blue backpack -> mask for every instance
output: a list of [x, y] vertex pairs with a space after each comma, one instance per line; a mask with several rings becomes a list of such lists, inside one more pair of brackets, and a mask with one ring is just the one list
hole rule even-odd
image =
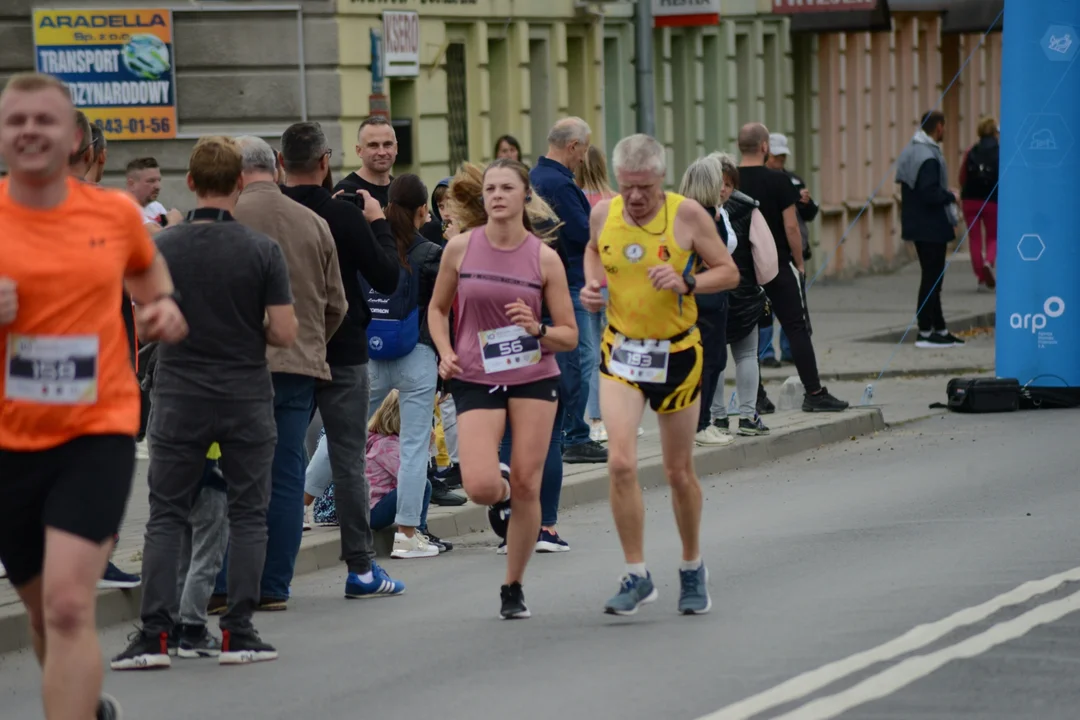
[[411, 259], [412, 253], [427, 241], [420, 239], [407, 251], [412, 271], [400, 267], [397, 287], [391, 295], [385, 295], [374, 290], [359, 272], [358, 277], [371, 313], [371, 319], [367, 332], [370, 358], [378, 360], [394, 360], [408, 355], [418, 343], [420, 334], [419, 283], [419, 268]]

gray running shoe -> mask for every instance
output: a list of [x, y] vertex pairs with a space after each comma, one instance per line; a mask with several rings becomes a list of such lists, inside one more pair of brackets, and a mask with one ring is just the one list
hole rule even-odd
[[604, 613], [625, 616], [635, 615], [640, 607], [645, 604], [655, 602], [658, 598], [658, 593], [649, 573], [645, 578], [632, 574], [628, 574], [623, 576], [618, 593], [605, 604]]
[[178, 648], [178, 656], [182, 658], [200, 658], [219, 657], [221, 652], [221, 642], [203, 625], [184, 626]]
[[96, 720], [122, 720], [123, 716], [122, 708], [117, 700], [112, 696], [106, 693], [102, 693], [100, 697], [99, 706], [96, 715]]
[[678, 609], [681, 614], [687, 615], [708, 613], [711, 608], [711, 599], [708, 592], [708, 572], [703, 563], [697, 570], [679, 570], [681, 588]]

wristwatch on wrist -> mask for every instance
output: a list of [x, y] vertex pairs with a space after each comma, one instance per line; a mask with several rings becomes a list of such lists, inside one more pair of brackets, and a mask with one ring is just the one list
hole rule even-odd
[[694, 294], [696, 287], [696, 279], [693, 274], [687, 273], [683, 278], [684, 281], [687, 287], [686, 295], [690, 296]]
[[538, 339], [546, 337], [547, 331], [547, 326], [540, 323], [538, 333], [536, 336]]

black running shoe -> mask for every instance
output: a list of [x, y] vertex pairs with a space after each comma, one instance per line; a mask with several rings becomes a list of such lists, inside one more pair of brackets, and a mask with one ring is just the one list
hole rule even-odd
[[119, 671], [126, 670], [139, 670], [162, 669], [171, 667], [171, 659], [169, 655], [169, 632], [161, 632], [154, 635], [141, 630], [137, 630], [128, 637], [129, 645], [123, 652], [115, 656], [110, 662], [111, 669]]
[[773, 356], [769, 356], [761, 360], [761, 366], [767, 368], [773, 369], [782, 367], [782, 362]]
[[464, 505], [467, 501], [466, 496], [451, 491], [445, 480], [437, 478], [430, 479], [432, 490], [430, 499], [430, 503], [435, 505], [452, 507]]
[[422, 530], [421, 532], [428, 540], [429, 544], [433, 545], [439, 549], [440, 554], [451, 551], [454, 547], [453, 543], [442, 539], [432, 534], [426, 530]]
[[182, 658], [196, 658], [219, 657], [221, 650], [221, 642], [209, 632], [205, 625], [186, 625], [181, 628], [179, 646], [176, 654]]
[[448, 488], [452, 490], [462, 488], [462, 478], [459, 464], [453, 464], [444, 470], [438, 473], [438, 477], [445, 481]]
[[100, 697], [98, 709], [94, 720], [122, 720], [123, 716], [122, 709], [118, 701], [112, 696], [106, 693], [102, 693]]
[[947, 332], [936, 332], [926, 333], [920, 332], [915, 344], [917, 348], [924, 349], [943, 349], [955, 347], [958, 343], [963, 346], [964, 342]]
[[[511, 513], [511, 500], [507, 499], [489, 507], [488, 510], [488, 519], [494, 533], [500, 538], [505, 539]], [[500, 466], [502, 477], [509, 482], [510, 476], [510, 471], [508, 466], [501, 464]]]
[[570, 446], [564, 450], [562, 458], [564, 463], [569, 464], [591, 464], [606, 463], [608, 459], [608, 451], [603, 445], [594, 441], [590, 440], [585, 442]]
[[814, 394], [805, 393], [802, 408], [804, 412], [839, 412], [849, 408], [849, 403], [838, 399], [828, 393], [827, 388], [823, 387], [818, 393]]
[[278, 658], [278, 652], [273, 646], [262, 641], [257, 633], [253, 630], [246, 632], [233, 632], [223, 629], [219, 665], [232, 665], [247, 664], [274, 660]]
[[500, 615], [502, 619], [522, 619], [531, 617], [531, 614], [525, 604], [522, 586], [519, 582], [515, 582], [508, 585], [501, 586], [501, 608]]
[[745, 418], [740, 418], [738, 428], [738, 434], [745, 436], [755, 436], [768, 435], [771, 431], [763, 422], [758, 415], [752, 420]]
[[776, 408], [774, 404], [766, 395], [762, 395], [758, 400], [756, 408], [758, 415], [774, 414]]

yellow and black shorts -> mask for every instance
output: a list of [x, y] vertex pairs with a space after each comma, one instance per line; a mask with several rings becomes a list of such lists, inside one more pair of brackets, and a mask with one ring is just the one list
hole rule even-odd
[[678, 412], [691, 406], [700, 395], [703, 364], [703, 349], [700, 333], [696, 326], [670, 339], [670, 352], [668, 356], [668, 369], [666, 379], [664, 383], [637, 382], [612, 373], [609, 368], [614, 343], [619, 332], [609, 326], [605, 329], [600, 343], [601, 353], [599, 373], [604, 377], [621, 382], [640, 391], [645, 397], [654, 411], [659, 414], [668, 414]]

